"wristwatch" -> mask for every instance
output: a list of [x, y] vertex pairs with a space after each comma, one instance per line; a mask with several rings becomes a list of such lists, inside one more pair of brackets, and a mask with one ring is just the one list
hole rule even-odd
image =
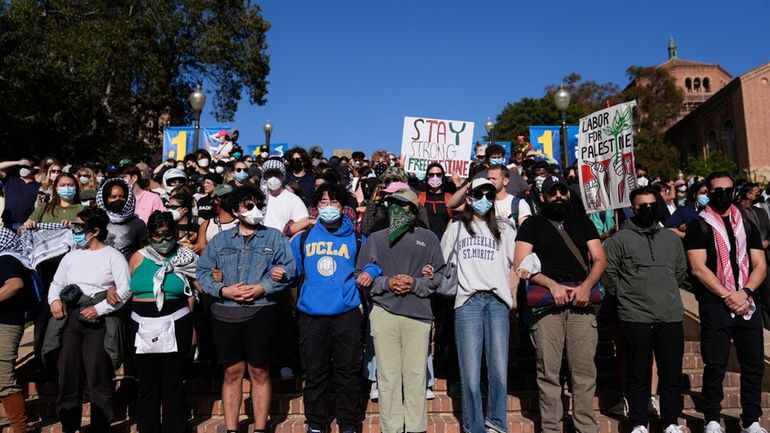
[[746, 293], [748, 298], [752, 298], [753, 292], [750, 288], [746, 287], [743, 287], [742, 290]]

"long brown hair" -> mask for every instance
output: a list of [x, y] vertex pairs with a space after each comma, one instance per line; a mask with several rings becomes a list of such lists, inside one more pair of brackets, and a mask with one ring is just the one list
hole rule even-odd
[[[495, 206], [493, 200], [493, 204], [489, 211], [483, 217], [490, 231], [496, 240], [501, 241], [501, 233], [499, 224], [497, 219]], [[463, 223], [467, 232], [472, 236], [476, 234], [472, 227], [472, 222], [475, 216], [475, 212], [472, 206], [466, 202], [463, 210], [459, 216], [459, 222]], [[465, 197], [471, 197], [471, 190], [469, 189]]]
[[78, 179], [71, 173], [62, 172], [62, 173], [58, 175], [53, 183], [51, 199], [45, 206], [43, 213], [49, 212], [51, 216], [55, 216], [54, 213], [55, 209], [60, 207], [62, 200], [58, 193], [57, 187], [59, 180], [66, 177], [70, 179], [74, 182], [76, 191], [71, 203], [75, 204], [80, 203], [80, 187]]

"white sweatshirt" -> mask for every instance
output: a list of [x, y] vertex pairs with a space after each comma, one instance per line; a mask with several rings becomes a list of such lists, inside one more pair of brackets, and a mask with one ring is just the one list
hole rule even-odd
[[510, 287], [510, 274], [513, 264], [516, 233], [515, 229], [509, 225], [502, 222], [498, 224], [501, 232], [501, 240], [497, 242], [484, 221], [473, 219], [472, 226], [476, 236], [471, 236], [460, 221], [452, 221], [444, 233], [441, 243], [442, 250], [445, 260], [448, 260], [453, 248], [457, 248], [452, 262], [458, 264], [458, 280], [459, 284], [454, 306], [456, 308], [461, 307], [476, 291], [492, 291], [511, 308], [515, 307], [513, 296]]

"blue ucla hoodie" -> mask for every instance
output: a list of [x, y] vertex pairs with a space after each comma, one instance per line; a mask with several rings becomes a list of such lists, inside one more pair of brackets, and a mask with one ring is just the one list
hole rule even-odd
[[355, 283], [356, 237], [352, 224], [347, 217], [341, 216], [341, 226], [331, 234], [320, 221], [309, 231], [304, 246], [304, 255], [300, 250], [301, 235], [295, 236], [291, 243], [293, 255], [297, 264], [297, 279], [305, 276], [297, 303], [297, 308], [300, 312], [312, 315], [329, 316], [344, 313], [359, 307], [361, 300]]

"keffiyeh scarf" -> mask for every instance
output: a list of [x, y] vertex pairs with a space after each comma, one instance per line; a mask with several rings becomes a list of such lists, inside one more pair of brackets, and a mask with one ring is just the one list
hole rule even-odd
[[14, 231], [4, 227], [0, 227], [0, 256], [7, 255], [14, 257], [28, 269], [34, 270], [34, 268], [31, 264], [29, 257], [24, 251], [21, 240]]
[[[732, 292], [739, 290], [747, 283], [749, 276], [749, 256], [747, 250], [747, 237], [742, 216], [740, 212], [736, 206], [730, 206], [729, 220], [735, 238], [736, 256], [739, 272], [737, 286], [730, 258], [731, 245], [722, 216], [715, 211], [709, 205], [698, 215], [713, 228], [715, 247], [717, 255], [717, 264], [716, 275], [725, 288]], [[749, 296], [750, 312], [743, 318], [750, 318], [755, 308], [753, 299]]]
[[[128, 184], [122, 179], [118, 178], [114, 178], [106, 181], [100, 188], [96, 196], [96, 201], [97, 207], [106, 211], [111, 223], [116, 224], [120, 224], [132, 218], [135, 214], [136, 198]], [[116, 213], [108, 209], [106, 205], [106, 199], [105, 195], [110, 195], [112, 187], [117, 185], [120, 186], [126, 193], [126, 202], [121, 212], [120, 213]]]
[[24, 231], [21, 237], [21, 243], [24, 256], [28, 257], [29, 262], [33, 268], [40, 263], [46, 260], [64, 255], [73, 248], [73, 237], [70, 228], [60, 223], [38, 223], [34, 229]]
[[153, 293], [158, 311], [162, 310], [164, 302], [163, 286], [166, 274], [173, 273], [183, 281], [185, 289], [184, 293], [188, 296], [192, 296], [192, 291], [190, 287], [188, 278], [195, 278], [195, 273], [198, 257], [193, 251], [185, 247], [178, 246], [174, 257], [169, 260], [164, 260], [150, 245], [138, 251], [142, 256], [148, 259], [160, 267], [153, 276]]

